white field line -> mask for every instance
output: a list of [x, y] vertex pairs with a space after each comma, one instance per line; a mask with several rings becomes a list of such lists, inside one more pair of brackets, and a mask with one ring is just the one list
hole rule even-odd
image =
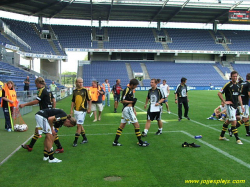
[[[219, 132], [221, 132], [221, 130], [215, 128], [199, 122], [191, 119], [190, 121], [191, 121], [197, 124], [202, 126], [213, 130]], [[250, 143], [250, 140], [240, 137], [241, 141], [242, 139], [244, 144], [244, 142]], [[179, 115], [176, 114], [171, 112], [170, 114], [177, 116]], [[138, 102], [143, 103], [144, 103], [144, 102], [137, 100]], [[135, 108], [138, 108], [140, 110], [145, 111], [143, 110], [138, 107]], [[219, 135], [220, 135], [218, 132], [218, 137], [219, 139]], [[168, 112], [166, 110], [163, 111]], [[221, 127], [222, 129], [222, 124]], [[241, 128], [243, 128], [242, 126]]]
[[[219, 153], [223, 154], [222, 155], [227, 157], [246, 167], [249, 169], [250, 169], [250, 164], [245, 162], [240, 159], [239, 159], [236, 157], [218, 148], [200, 139], [195, 139], [198, 141], [205, 145], [206, 145], [212, 149], [218, 152]], [[181, 132], [185, 134], [188, 136], [193, 138], [194, 136], [187, 132], [183, 131]]]
[[[22, 147], [20, 146], [18, 146], [14, 151], [3, 160], [0, 164], [0, 166], [5, 162], [15, 153]], [[26, 144], [28, 141], [30, 139], [34, 136], [32, 135], [31, 137], [26, 140], [23, 144]]]

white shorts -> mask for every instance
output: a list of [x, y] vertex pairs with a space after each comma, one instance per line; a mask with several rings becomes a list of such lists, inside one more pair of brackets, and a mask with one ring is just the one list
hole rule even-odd
[[103, 106], [102, 103], [92, 103], [91, 107], [91, 111], [96, 111], [96, 109], [97, 107], [99, 111], [102, 111], [103, 110]]
[[83, 125], [85, 120], [86, 112], [82, 111], [78, 111], [74, 110], [74, 116], [77, 122], [77, 124]]
[[133, 107], [125, 107], [122, 112], [121, 124], [122, 123], [128, 123], [126, 122], [130, 123], [134, 123], [138, 122], [138, 121], [134, 113]]
[[[47, 133], [52, 134], [52, 130], [49, 124], [47, 119], [40, 115], [36, 114], [35, 117], [37, 123], [36, 127], [38, 128], [38, 134]], [[53, 128], [54, 130], [54, 127]]]
[[227, 117], [229, 121], [236, 121], [236, 109], [229, 105], [226, 105], [226, 111]]
[[249, 106], [247, 105], [243, 105], [244, 110], [245, 108], [244, 114], [242, 111], [241, 106], [237, 107], [239, 108], [239, 110], [241, 117], [248, 118], [249, 116]]

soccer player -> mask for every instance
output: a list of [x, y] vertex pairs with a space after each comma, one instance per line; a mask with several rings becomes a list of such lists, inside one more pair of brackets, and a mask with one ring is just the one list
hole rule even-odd
[[[88, 142], [83, 125], [85, 120], [86, 112], [89, 114], [91, 111], [91, 98], [89, 92], [86, 88], [83, 87], [83, 79], [81, 78], [77, 78], [76, 81], [76, 88], [77, 89], [73, 90], [73, 94], [71, 106], [71, 114], [72, 116], [73, 112], [77, 122], [77, 130], [75, 135], [75, 139], [73, 143], [73, 147], [75, 147], [77, 146], [77, 142], [80, 135], [81, 134], [83, 138], [81, 144], [87, 143]], [[74, 113], [73, 111], [74, 108]]]
[[[231, 129], [236, 139], [236, 143], [239, 144], [243, 144], [239, 137], [238, 136], [238, 131], [236, 127], [236, 110], [238, 106], [238, 102], [239, 102], [242, 109], [242, 112], [244, 112], [244, 108], [243, 107], [241, 98], [240, 93], [240, 87], [237, 83], [238, 72], [236, 71], [232, 71], [231, 74], [231, 81], [225, 84], [223, 88], [218, 93], [218, 95], [221, 100], [225, 105], [226, 103], [227, 120], [224, 122], [222, 130], [220, 135], [219, 140], [226, 140], [226, 141], [230, 140], [225, 137], [224, 136], [228, 128], [228, 126], [231, 122]], [[225, 94], [225, 99], [224, 99], [222, 94]]]
[[72, 127], [76, 125], [76, 121], [75, 118], [71, 117], [72, 116], [66, 114], [63, 110], [59, 109], [44, 109], [36, 113], [35, 117], [37, 124], [36, 128], [38, 129], [38, 133], [40, 134], [42, 133], [46, 134], [44, 142], [44, 155], [43, 160], [46, 161], [48, 160], [49, 163], [58, 163], [63, 161], [56, 158], [55, 159], [53, 155], [54, 153], [52, 149], [51, 150], [53, 143], [54, 137], [52, 136], [56, 136], [55, 128], [59, 128], [63, 125], [67, 127]]
[[220, 105], [216, 108], [214, 109], [214, 113], [208, 118], [206, 119], [213, 120], [217, 120], [217, 119], [221, 121], [224, 121], [226, 117], [226, 107], [224, 103], [222, 102], [221, 101], [221, 105]]
[[142, 132], [142, 136], [147, 136], [148, 131], [151, 125], [151, 121], [156, 120], [157, 120], [158, 124], [158, 131], [154, 134], [158, 135], [162, 134], [162, 130], [163, 126], [161, 119], [161, 112], [162, 108], [161, 104], [165, 101], [165, 96], [163, 91], [162, 90], [162, 89], [157, 88], [157, 80], [155, 79], [151, 79], [150, 86], [151, 84], [151, 89], [149, 89], [148, 93], [144, 107], [146, 110], [148, 102], [150, 101], [150, 104], [147, 111], [147, 122], [146, 122], [144, 131]]
[[165, 96], [165, 101], [163, 102], [165, 102], [168, 113], [170, 114], [170, 112], [168, 102], [168, 96], [170, 93], [169, 85], [167, 83], [166, 85], [166, 80], [163, 80], [163, 84], [160, 85], [160, 87], [163, 91]]
[[[238, 122], [237, 120], [236, 128], [240, 127], [243, 124], [245, 124], [246, 134], [246, 136], [250, 136], [249, 125], [249, 106], [248, 104], [250, 96], [250, 74], [249, 72], [246, 76], [246, 80], [245, 82], [241, 82], [241, 97], [243, 104], [244, 110], [246, 111], [242, 112], [240, 107], [238, 107], [240, 115], [241, 115], [241, 118]], [[232, 134], [231, 129], [229, 129], [229, 135], [231, 136]]]
[[114, 84], [112, 88], [112, 92], [114, 99], [114, 113], [117, 113], [118, 103], [119, 105], [120, 99], [120, 94], [122, 90], [123, 92], [123, 90], [120, 84], [120, 79], [117, 79], [116, 82], [115, 86]]
[[[38, 91], [36, 99], [30, 102], [22, 104], [19, 105], [20, 108], [22, 108], [26, 106], [30, 106], [34, 105], [39, 104], [40, 110], [47, 109], [55, 108], [56, 104], [55, 98], [54, 98], [53, 94], [46, 89], [45, 85], [46, 85], [45, 81], [42, 77], [38, 77], [35, 81], [36, 86], [38, 90]], [[22, 145], [23, 148], [29, 150], [27, 151], [31, 152], [36, 142], [39, 137], [38, 130], [39, 129], [35, 128], [35, 133], [29, 145]], [[59, 138], [57, 134], [53, 137], [55, 138], [54, 142], [57, 147], [55, 153], [63, 153], [64, 151], [64, 150], [59, 140]]]
[[179, 115], [178, 121], [181, 121], [182, 117], [182, 103], [183, 105], [185, 110], [184, 115], [184, 117], [188, 119], [189, 120], [191, 119], [188, 116], [188, 112], [189, 108], [188, 103], [189, 102], [188, 97], [188, 93], [186, 92], [188, 92], [186, 84], [187, 80], [186, 78], [182, 77], [181, 80], [181, 82], [177, 87], [175, 91], [175, 103], [177, 104], [178, 101], [178, 117]]
[[142, 141], [141, 138], [140, 127], [138, 121], [136, 117], [136, 112], [134, 106], [136, 103], [137, 99], [135, 98], [134, 97], [133, 90], [137, 87], [139, 83], [137, 79], [131, 79], [128, 87], [124, 90], [122, 94], [121, 101], [123, 103], [122, 116], [121, 122], [119, 127], [116, 133], [115, 139], [112, 145], [115, 146], [123, 146], [118, 141], [124, 128], [125, 128], [127, 122], [131, 123], [133, 124], [135, 129], [135, 133], [139, 142], [138, 143], [139, 146], [145, 147], [149, 145], [149, 143]]

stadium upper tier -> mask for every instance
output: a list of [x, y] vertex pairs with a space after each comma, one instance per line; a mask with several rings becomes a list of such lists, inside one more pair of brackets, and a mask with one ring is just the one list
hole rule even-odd
[[[43, 25], [42, 29], [37, 24], [33, 24], [26, 22], [13, 20], [2, 18], [3, 21], [8, 25], [10, 30], [12, 31], [26, 43], [30, 46], [30, 48], [13, 39], [10, 37], [2, 35], [0, 37], [0, 42], [2, 45], [6, 43], [20, 47], [21, 51], [45, 54], [64, 55], [66, 54], [62, 51], [65, 48], [106, 49], [152, 49], [161, 50], [165, 49], [176, 50], [198, 50], [221, 51], [229, 50], [234, 51], [250, 51], [249, 41], [250, 43], [250, 32], [248, 31], [221, 30], [216, 33], [210, 30], [196, 29], [176, 29], [164, 28], [159, 31], [154, 28], [110, 27], [104, 27], [100, 30], [99, 28], [94, 28], [87, 26], [77, 26], [55, 25]], [[43, 29], [51, 31], [50, 32], [57, 37], [52, 39], [54, 44], [51, 44], [51, 40], [41, 39], [39, 31]], [[217, 36], [232, 42], [225, 44], [226, 47], [215, 41]], [[159, 38], [164, 37], [163, 42], [159, 42]]]

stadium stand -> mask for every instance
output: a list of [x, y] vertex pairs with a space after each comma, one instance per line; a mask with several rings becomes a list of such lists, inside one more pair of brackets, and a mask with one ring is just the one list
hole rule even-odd
[[231, 65], [233, 68], [233, 69], [237, 71], [241, 77], [245, 80], [246, 78], [247, 73], [249, 73], [250, 68], [250, 64], [237, 64], [231, 63]]
[[109, 41], [108, 42], [104, 42], [104, 45], [105, 49], [163, 49], [162, 45], [159, 43], [155, 42], [155, 39], [151, 28], [137, 28], [121, 27], [123, 28], [117, 27], [113, 27], [111, 28], [107, 28], [108, 30]]
[[[11, 81], [13, 81], [14, 82], [16, 91], [24, 91], [24, 84], [23, 82], [26, 78], [28, 75], [30, 78], [30, 90], [37, 90], [35, 83], [35, 79], [36, 79], [35, 75], [31, 74], [31, 73], [26, 71], [22, 69], [11, 65], [7, 63], [3, 62], [0, 61], [0, 80], [4, 82]], [[46, 84], [49, 85], [52, 83], [52, 80], [46, 79], [45, 80]], [[56, 84], [58, 88], [63, 88], [64, 86], [57, 83]]]
[[249, 35], [249, 31], [228, 30], [224, 30], [222, 31], [227, 38], [231, 39], [231, 44], [228, 44], [229, 47], [231, 51], [250, 51], [250, 45], [249, 47], [250, 40]]
[[199, 50], [224, 51], [225, 49], [220, 44], [216, 44], [214, 40], [208, 31], [209, 30], [197, 29], [167, 29], [167, 31], [169, 35], [172, 39], [172, 43], [168, 43], [169, 48], [173, 50]]
[[226, 73], [230, 73], [231, 72], [229, 68], [227, 67], [222, 66], [219, 62], [215, 62], [217, 63], [215, 64], [221, 71], [225, 76]]
[[[177, 64], [173, 62], [144, 62], [147, 68], [150, 78], [160, 78], [161, 80], [166, 79], [168, 84], [171, 86], [177, 86], [180, 82], [181, 77], [186, 77], [188, 80], [188, 85], [191, 86], [208, 86], [210, 82], [213, 86], [221, 86], [228, 81], [223, 80], [213, 67], [214, 64], [209, 64], [197, 63], [193, 64], [185, 63], [179, 63]], [[150, 81], [147, 80], [143, 80], [144, 87], [145, 86], [150, 86]]]
[[[163, 46], [161, 42], [157, 42], [155, 37], [168, 35], [172, 40], [172, 43], [167, 43], [169, 50], [200, 50], [225, 51], [224, 47], [220, 44], [216, 43], [209, 30], [199, 29], [174, 29], [166, 28], [159, 30], [152, 28], [113, 27], [104, 27], [101, 29], [84, 26], [48, 25], [44, 25], [44, 29], [48, 29], [52, 28], [58, 39], [52, 41], [57, 51], [55, 51], [46, 39], [41, 39], [30, 23], [3, 18], [2, 19], [12, 31], [32, 47], [30, 49], [20, 43], [16, 43], [0, 34], [0, 43], [3, 45], [7, 43], [19, 46], [21, 50], [28, 52], [59, 55], [65, 55], [63, 48], [90, 48], [95, 49], [99, 47], [95, 38], [91, 41], [91, 35], [107, 35], [108, 39], [102, 42], [105, 49], [151, 49], [164, 50]], [[83, 72], [83, 77], [87, 86], [90, 86], [92, 80], [97, 80], [101, 82], [108, 78], [112, 84], [119, 78], [122, 84], [126, 85], [129, 80], [125, 64], [129, 62], [133, 72], [142, 72], [141, 63], [146, 65], [150, 78], [156, 78], [167, 79], [168, 85], [175, 86], [179, 83], [180, 75], [187, 77], [189, 86], [208, 86], [210, 82], [213, 86], [221, 86], [226, 82], [215, 70], [213, 66], [217, 66], [223, 74], [230, 72], [230, 68], [224, 67], [219, 63], [211, 64], [200, 63], [198, 64], [181, 63], [154, 61], [92, 61], [91, 65], [84, 65]], [[244, 51], [250, 51], [249, 45], [250, 41], [248, 37], [250, 31], [243, 31], [223, 30], [213, 36], [222, 37], [224, 36], [233, 42], [227, 45], [231, 50]], [[23, 89], [22, 82], [27, 73], [21, 72], [14, 67], [6, 67], [10, 69], [9, 74], [0, 74], [7, 79], [14, 80], [21, 91]], [[247, 65], [232, 64], [233, 68], [238, 71], [243, 77], [246, 73]], [[149, 86], [149, 80], [143, 80], [144, 86]], [[13, 75], [18, 72], [20, 76], [18, 81]], [[48, 79], [47, 85], [52, 82]], [[33, 84], [32, 89], [36, 89]], [[2, 65], [2, 71], [5, 71]], [[36, 27], [40, 29], [38, 24]]]
[[58, 38], [61, 44], [64, 48], [97, 48], [97, 42], [92, 42], [93, 46], [91, 46], [91, 27], [77, 26], [68, 26], [56, 25], [52, 25], [52, 27]]
[[[142, 72], [141, 68], [140, 63], [144, 63], [146, 65], [150, 78], [155, 78], [166, 79], [170, 86], [177, 86], [180, 82], [181, 76], [187, 77], [189, 86], [209, 86], [209, 82], [214, 86], [222, 86], [228, 81], [224, 79], [217, 73], [213, 67], [214, 64], [198, 63], [190, 64], [169, 62], [145, 61], [126, 61], [126, 63], [130, 63], [132, 70], [136, 72]], [[108, 78], [110, 83], [114, 83], [116, 79], [120, 79], [123, 86], [127, 84], [129, 81], [124, 61], [95, 61], [88, 65], [84, 65], [83, 70], [83, 78], [85, 81], [84, 86], [90, 86], [92, 80], [96, 80], [101, 82]], [[143, 80], [144, 86], [150, 86], [150, 80]]]
[[[168, 43], [169, 50], [202, 50], [221, 51], [225, 51], [224, 47], [220, 44], [216, 44], [214, 39], [209, 32], [209, 30], [201, 29], [169, 29], [164, 28], [159, 31], [155, 29], [151, 28], [118, 27], [104, 27], [101, 29], [95, 29], [95, 35], [105, 35], [105, 29], [107, 32], [108, 41], [104, 41], [104, 49], [155, 49], [162, 50], [164, 49], [161, 43], [156, 41], [156, 36], [166, 36], [166, 32], [172, 40], [172, 43]], [[92, 28], [87, 26], [50, 25], [58, 39], [58, 41], [54, 40], [53, 42], [60, 54], [61, 55], [66, 55], [62, 48], [99, 48], [96, 40], [91, 41], [91, 36], [93, 32]], [[22, 21], [18, 21], [4, 18], [1, 19], [8, 25], [11, 30], [31, 46], [31, 50], [19, 43], [17, 45], [23, 50], [27, 52], [51, 54], [57, 55], [46, 39], [41, 39], [32, 27], [30, 23]], [[229, 39], [233, 42], [227, 45], [231, 51], [249, 51], [250, 49], [249, 45], [250, 39], [248, 37], [249, 31], [222, 30], [220, 33], [215, 33], [214, 36], [223, 37], [222, 33]], [[10, 41], [3, 36], [0, 36], [0, 42], [15, 45], [14, 41]], [[48, 29], [48, 25], [44, 25], [44, 29]], [[39, 30], [39, 27], [36, 23], [36, 26]]]
[[91, 82], [94, 80], [98, 81], [102, 84], [103, 83], [105, 79], [109, 79], [109, 83], [112, 85], [115, 84], [116, 79], [120, 79], [121, 80], [121, 84], [122, 86], [126, 86], [129, 80], [126, 68], [125, 63], [120, 61], [94, 61], [89, 65], [84, 65], [83, 68], [83, 72], [84, 86], [91, 86]]
[[[51, 54], [56, 55], [56, 54], [46, 39], [41, 39], [34, 30], [28, 22], [12, 20], [10, 19], [6, 19], [2, 18], [2, 19], [9, 27], [12, 31], [24, 41], [30, 45], [31, 49], [26, 48], [28, 47], [22, 46], [21, 46], [21, 50], [26, 51], [24, 52], [29, 52], [45, 54]], [[19, 46], [22, 45], [23, 44], [18, 44]], [[12, 45], [16, 45], [14, 44], [12, 43]]]

